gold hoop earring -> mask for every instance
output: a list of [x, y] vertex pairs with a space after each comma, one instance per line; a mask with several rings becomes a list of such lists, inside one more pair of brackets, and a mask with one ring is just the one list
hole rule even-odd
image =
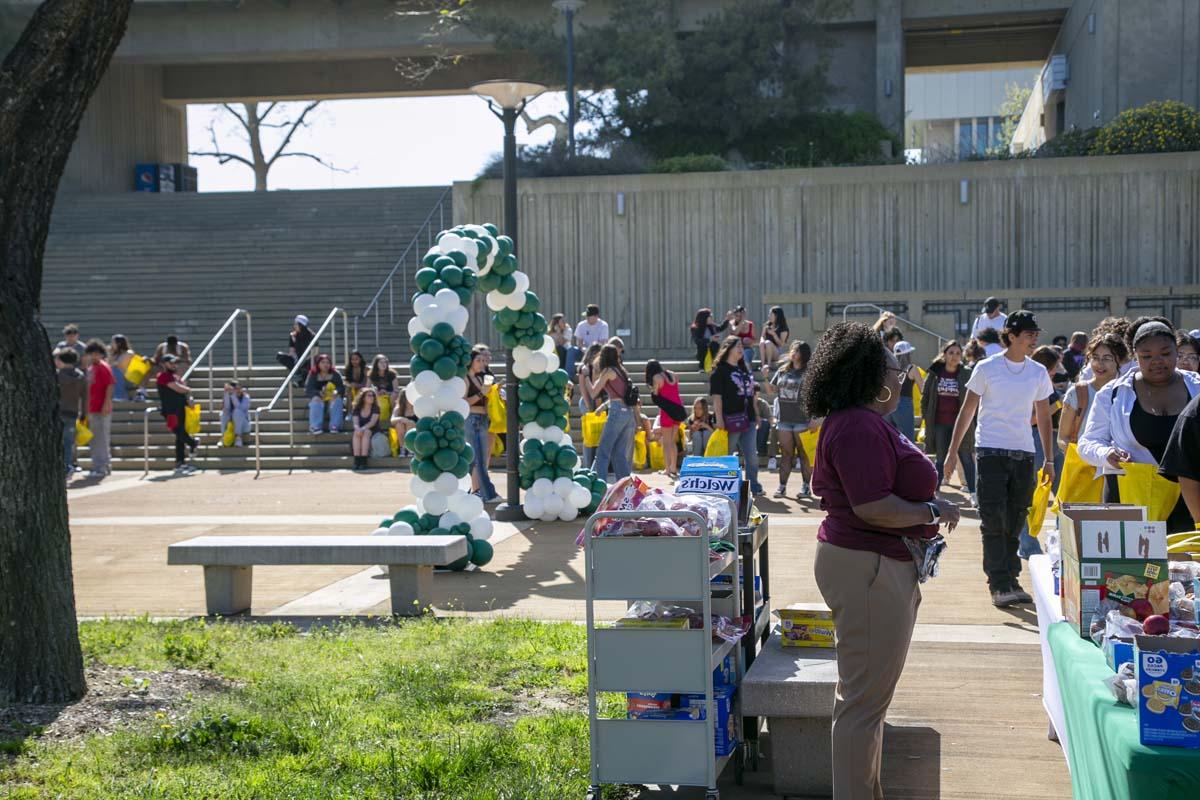
[[883, 399], [876, 397], [875, 402], [885, 406], [892, 398], [893, 393], [889, 386], [884, 385], [883, 389], [887, 391], [887, 397]]

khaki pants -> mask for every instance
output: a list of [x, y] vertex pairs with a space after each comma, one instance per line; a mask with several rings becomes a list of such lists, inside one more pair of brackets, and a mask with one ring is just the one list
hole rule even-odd
[[825, 601], [833, 613], [836, 634], [839, 680], [836, 692], [832, 726], [833, 800], [876, 800], [883, 797], [880, 779], [884, 719], [904, 666], [921, 597], [913, 564], [885, 557], [873, 552], [852, 550], [821, 542], [818, 546], [814, 568], [816, 580]]

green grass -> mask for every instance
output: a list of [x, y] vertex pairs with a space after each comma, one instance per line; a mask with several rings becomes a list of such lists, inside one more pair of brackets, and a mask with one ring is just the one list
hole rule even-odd
[[148, 671], [180, 667], [211, 670], [238, 684], [232, 691], [199, 699], [173, 724], [164, 716], [111, 735], [53, 744], [30, 740], [7, 746], [8, 758], [0, 757], [0, 797], [22, 798], [256, 798], [345, 798], [523, 800], [582, 797], [586, 791], [588, 752], [586, 701], [585, 634], [580, 626], [513, 621], [475, 622], [425, 619], [376, 627], [347, 625], [301, 634], [288, 625], [183, 622], [105, 621], [83, 623], [79, 629], [87, 659]]

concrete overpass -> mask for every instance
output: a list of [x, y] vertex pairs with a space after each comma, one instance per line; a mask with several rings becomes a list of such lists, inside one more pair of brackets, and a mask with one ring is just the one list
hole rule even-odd
[[[132, 165], [140, 161], [185, 162], [187, 148], [184, 109], [187, 104], [253, 99], [354, 98], [463, 93], [476, 80], [522, 74], [528, 64], [519, 56], [497, 53], [491, 42], [462, 27], [438, 42], [464, 58], [457, 66], [436, 72], [422, 84], [411, 83], [396, 68], [397, 59], [430, 58], [428, 13], [396, 14], [397, 3], [377, 0], [137, 0], [125, 38], [86, 118], [63, 185], [69, 191], [124, 191], [130, 187]], [[933, 67], [1045, 59], [1072, 0], [852, 0], [847, 14], [827, 21], [839, 44], [831, 55], [832, 107], [872, 112], [900, 134], [904, 118], [904, 73], [906, 66]], [[551, 17], [550, 0], [479, 0], [531, 22]], [[729, 0], [677, 0], [681, 32], [692, 29]], [[577, 19], [582, 26], [602, 23], [609, 14], [610, 0], [590, 0]]]

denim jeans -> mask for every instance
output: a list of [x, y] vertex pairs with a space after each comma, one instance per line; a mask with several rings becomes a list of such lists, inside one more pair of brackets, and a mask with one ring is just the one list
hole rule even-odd
[[311, 431], [323, 429], [326, 410], [328, 410], [329, 424], [327, 429], [331, 432], [339, 432], [344, 419], [344, 402], [342, 397], [338, 396], [327, 403], [319, 396], [315, 396], [309, 400], [309, 427]]
[[744, 349], [744, 362], [748, 370], [750, 370], [753, 374], [753, 363], [755, 356], [755, 348], [747, 345]]
[[692, 454], [698, 456], [703, 456], [708, 443], [712, 435], [712, 430], [705, 429], [692, 433]]
[[910, 442], [916, 443], [914, 409], [913, 396], [901, 396], [897, 408], [889, 417], [893, 424]]
[[575, 376], [575, 367], [579, 360], [583, 357], [584, 353], [579, 347], [571, 346], [566, 349], [566, 357], [564, 367], [569, 377], [573, 379]]
[[129, 400], [127, 384], [123, 371], [116, 366], [112, 366], [112, 371], [115, 382], [113, 394], [113, 400], [120, 401], [125, 401]]
[[983, 567], [991, 591], [1007, 590], [1016, 582], [1021, 570], [1021, 559], [1019, 553], [1020, 533], [1026, 524], [1036, 480], [1035, 463], [1032, 452], [1019, 459], [1009, 455], [992, 454], [982, 449], [977, 456], [978, 471], [977, 486], [983, 548]]
[[[926, 430], [927, 444], [931, 436], [935, 451], [935, 464], [940, 484], [948, 478], [944, 474], [944, 464], [948, 455], [953, 433], [954, 424], [939, 424], [926, 421]], [[958, 451], [958, 456], [966, 479], [968, 492], [974, 493], [976, 489], [976, 467], [974, 454], [970, 444], [964, 440]]]
[[62, 422], [63, 426], [62, 439], [65, 472], [68, 476], [73, 472], [74, 466], [74, 455], [76, 436], [76, 418], [73, 416], [62, 416]]
[[89, 452], [91, 459], [91, 473], [107, 473], [111, 471], [111, 461], [110, 448], [112, 415], [92, 413], [88, 417], [88, 425], [93, 435], [92, 439], [89, 445]]
[[614, 475], [618, 480], [629, 475], [632, 470], [632, 452], [636, 428], [636, 423], [632, 410], [619, 400], [613, 399], [609, 401], [608, 414], [596, 452], [593, 468], [602, 479], [607, 480], [607, 472], [611, 463]]
[[473, 449], [474, 453], [471, 468], [473, 474], [478, 478], [480, 486], [480, 493], [484, 500], [488, 500], [497, 496], [497, 492], [488, 474], [488, 462], [490, 458], [490, 451], [488, 445], [488, 437], [489, 419], [487, 414], [472, 414], [467, 415], [465, 426], [466, 441]]
[[742, 457], [746, 477], [750, 484], [752, 492], [761, 493], [762, 487], [758, 480], [758, 468], [757, 435], [754, 425], [738, 434], [729, 433], [729, 444], [730, 454], [739, 453]]
[[248, 411], [237, 409], [230, 413], [228, 409], [224, 409], [221, 413], [220, 422], [220, 429], [223, 433], [229, 423], [233, 422], [235, 436], [241, 437], [249, 433], [250, 429], [250, 419]]

